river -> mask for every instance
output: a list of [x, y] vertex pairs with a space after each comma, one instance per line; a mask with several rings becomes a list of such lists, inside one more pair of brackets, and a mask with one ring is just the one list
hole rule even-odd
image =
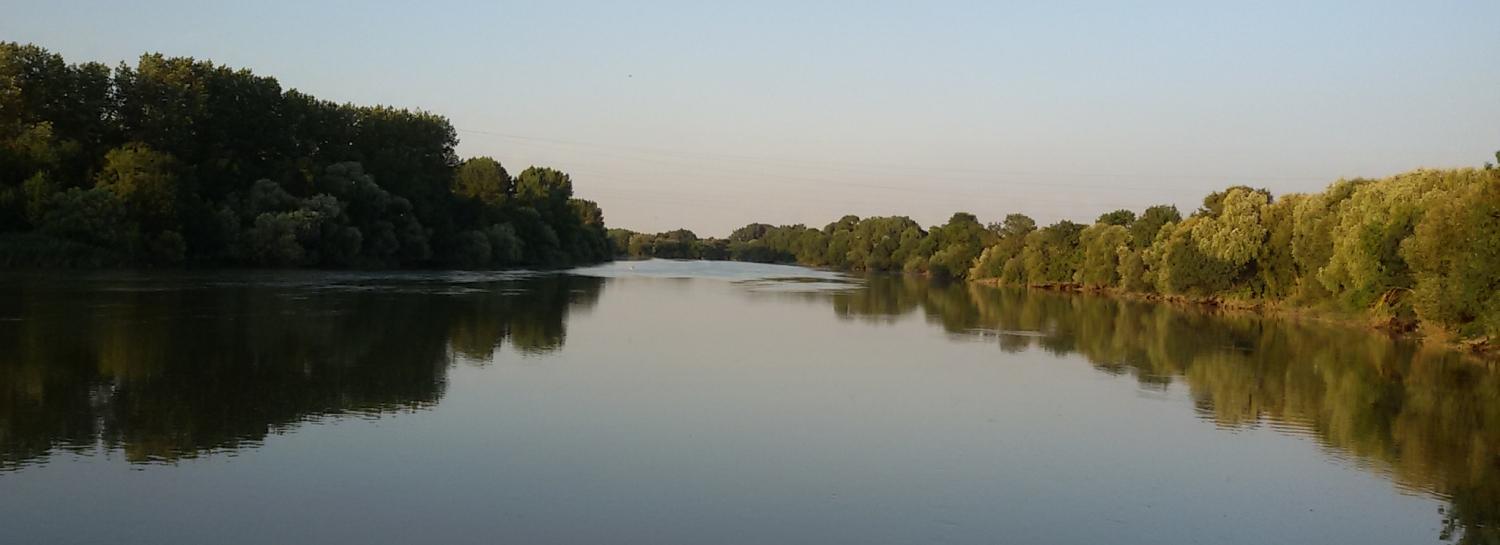
[[797, 267], [655, 260], [557, 272], [0, 272], [0, 543], [576, 543], [977, 544], [1490, 543], [1500, 538], [1500, 379], [1484, 364], [1360, 330], [1117, 300], [888, 276], [856, 277]]

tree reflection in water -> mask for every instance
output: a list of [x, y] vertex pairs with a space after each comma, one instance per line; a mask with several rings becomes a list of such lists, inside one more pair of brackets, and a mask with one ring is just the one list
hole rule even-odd
[[1306, 435], [1394, 481], [1400, 488], [1447, 499], [1445, 536], [1466, 543], [1500, 543], [1500, 377], [1484, 364], [1450, 351], [1431, 349], [1361, 330], [1267, 318], [1246, 314], [1222, 314], [1098, 296], [1062, 294], [961, 283], [933, 284], [921, 279], [895, 276], [873, 276], [864, 289], [831, 295], [839, 317], [884, 321], [916, 311], [951, 334], [994, 337], [1002, 350], [1012, 352], [1038, 348], [1054, 354], [1079, 354], [1104, 373], [1132, 376], [1146, 388], [1161, 389], [1174, 382], [1186, 385], [1202, 416], [1227, 429], [1264, 425], [1288, 432]]
[[[522, 276], [374, 275], [314, 273], [265, 273], [223, 277], [8, 275], [0, 285], [0, 414], [0, 470], [24, 467], [58, 452], [120, 451], [132, 462], [161, 462], [256, 445], [267, 435], [319, 418], [409, 411], [431, 406], [443, 396], [448, 369], [457, 358], [487, 362], [503, 342], [524, 353], [548, 352], [562, 346], [568, 313], [597, 301], [605, 279], [565, 275]], [[1311, 437], [1335, 452], [1387, 477], [1404, 490], [1446, 499], [1447, 536], [1469, 543], [1500, 542], [1500, 380], [1488, 367], [1450, 352], [1433, 350], [1362, 331], [1235, 314], [1222, 314], [1093, 296], [1059, 294], [966, 284], [934, 284], [908, 277], [876, 276], [848, 291], [778, 294], [830, 303], [842, 319], [883, 322], [918, 313], [953, 335], [986, 339], [1008, 353], [1036, 349], [1060, 355], [1079, 354], [1101, 372], [1131, 377], [1147, 389], [1185, 385], [1203, 417], [1228, 430], [1264, 425]]]
[[55, 451], [119, 450], [132, 462], [169, 461], [258, 444], [264, 437], [306, 421], [341, 415], [368, 415], [422, 409], [440, 400], [453, 354], [486, 361], [503, 341], [523, 352], [545, 352], [561, 347], [568, 310], [595, 303], [602, 287], [601, 279], [559, 275], [456, 282], [451, 277], [411, 275], [329, 275], [321, 273], [243, 274], [229, 279], [202, 277], [101, 278], [13, 275], [0, 284], [0, 362], [0, 469], [12, 469], [42, 460]]

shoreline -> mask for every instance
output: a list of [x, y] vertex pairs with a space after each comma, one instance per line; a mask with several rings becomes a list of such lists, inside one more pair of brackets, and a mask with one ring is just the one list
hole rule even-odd
[[1249, 301], [1211, 297], [1190, 296], [1155, 293], [1129, 292], [1116, 288], [1087, 287], [1077, 283], [1018, 284], [1003, 284], [997, 279], [964, 279], [968, 282], [996, 287], [1011, 287], [1050, 292], [1100, 296], [1130, 301], [1151, 302], [1218, 312], [1246, 313], [1268, 318], [1326, 324], [1359, 329], [1384, 334], [1392, 338], [1416, 341], [1423, 346], [1456, 351], [1489, 364], [1500, 363], [1500, 346], [1487, 338], [1465, 340], [1456, 338], [1453, 333], [1419, 320], [1367, 315], [1357, 317], [1310, 307], [1289, 305], [1273, 301]]
[[[1261, 317], [1303, 322], [1312, 322], [1380, 333], [1395, 339], [1411, 340], [1428, 347], [1455, 351], [1488, 364], [1500, 364], [1500, 344], [1489, 338], [1463, 340], [1437, 326], [1412, 318], [1383, 317], [1366, 314], [1360, 316], [1309, 307], [1290, 305], [1275, 301], [1249, 301], [1208, 296], [1192, 296], [1126, 291], [1113, 287], [1089, 287], [1077, 283], [1003, 284], [996, 278], [978, 279], [951, 279], [955, 282], [1080, 295], [1089, 295], [1129, 301], [1160, 303], [1203, 311], [1253, 314]], [[380, 268], [349, 267], [335, 268], [311, 267], [227, 267], [212, 265], [204, 266], [148, 267], [21, 267], [0, 265], [0, 272], [73, 270], [184, 271], [285, 271], [428, 272], [444, 270], [451, 271], [525, 271], [554, 272], [615, 262], [644, 261], [663, 258], [636, 258], [629, 256], [615, 256], [605, 261], [565, 265], [472, 269], [440, 267], [402, 267]], [[859, 274], [849, 270], [792, 263], [768, 263], [818, 269], [850, 274]], [[913, 276], [933, 280], [932, 275], [895, 272], [896, 276]], [[688, 261], [737, 261], [733, 260], [712, 260], [699, 258]]]

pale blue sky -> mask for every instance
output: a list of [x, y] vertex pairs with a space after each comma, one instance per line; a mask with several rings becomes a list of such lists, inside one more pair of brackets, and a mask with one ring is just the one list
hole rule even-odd
[[534, 163], [571, 172], [579, 196], [599, 201], [611, 226], [650, 231], [683, 227], [717, 237], [751, 221], [821, 225], [844, 215], [908, 215], [929, 226], [962, 209], [991, 222], [1010, 212], [1025, 212], [1045, 223], [1064, 218], [1085, 222], [1108, 210], [1174, 202], [1188, 212], [1210, 190], [1240, 183], [1286, 192], [1318, 190], [1340, 176], [1383, 176], [1418, 167], [1478, 166], [1500, 147], [1500, 2], [755, 2], [283, 2], [0, 0], [0, 40], [37, 43], [74, 61], [131, 62], [144, 51], [198, 57], [276, 77], [284, 86], [336, 101], [421, 108], [447, 116], [460, 131], [460, 155], [493, 155], [514, 173]]

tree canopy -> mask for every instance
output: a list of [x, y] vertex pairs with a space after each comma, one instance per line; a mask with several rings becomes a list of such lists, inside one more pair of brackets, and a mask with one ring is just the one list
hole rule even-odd
[[1273, 196], [1267, 191], [1239, 185], [1211, 193], [1191, 216], [1184, 218], [1173, 205], [1151, 206], [1139, 214], [1122, 209], [1100, 215], [1092, 226], [1063, 220], [1039, 229], [1032, 218], [1015, 212], [985, 226], [972, 213], [955, 213], [946, 224], [923, 229], [907, 217], [844, 217], [819, 229], [753, 223], [735, 231], [726, 240], [620, 232], [615, 235], [619, 257], [670, 257], [796, 263], [855, 271], [901, 271], [938, 278], [987, 279], [1004, 284], [1062, 286], [1310, 306], [1341, 312], [1367, 313], [1405, 328], [1418, 321], [1448, 329], [1466, 338], [1500, 338], [1500, 262], [1500, 187], [1500, 169], [1419, 170], [1380, 180], [1339, 180], [1320, 193]]
[[68, 64], [59, 56], [36, 46], [0, 42], [0, 265], [106, 265], [139, 266], [214, 265], [293, 267], [448, 267], [560, 266], [601, 261], [612, 257], [598, 204], [574, 200], [568, 174], [534, 166], [515, 179], [492, 157], [458, 160], [456, 131], [444, 117], [419, 110], [331, 103], [281, 86], [275, 79], [193, 58], [143, 55], [135, 65]]

